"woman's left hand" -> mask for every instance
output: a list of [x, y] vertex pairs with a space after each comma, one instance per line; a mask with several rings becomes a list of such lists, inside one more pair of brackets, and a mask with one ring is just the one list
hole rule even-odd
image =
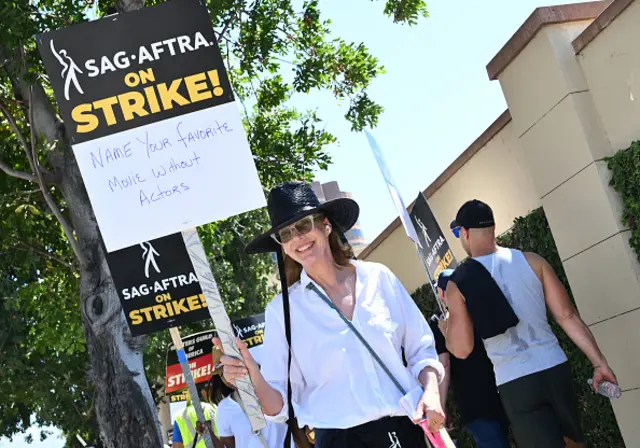
[[416, 423], [426, 419], [428, 422], [429, 431], [433, 432], [438, 432], [443, 428], [445, 420], [445, 415], [440, 402], [439, 393], [435, 390], [428, 388], [422, 396], [418, 404], [414, 418]]

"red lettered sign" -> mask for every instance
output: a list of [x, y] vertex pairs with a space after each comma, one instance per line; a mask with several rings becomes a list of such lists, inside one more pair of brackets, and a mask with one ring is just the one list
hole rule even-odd
[[[182, 338], [185, 351], [195, 383], [200, 384], [209, 381], [214, 368], [212, 357], [212, 339], [216, 334], [215, 330], [211, 330], [198, 333]], [[184, 377], [175, 349], [172, 345], [167, 352], [166, 379], [166, 393], [168, 394], [179, 391], [187, 387]]]

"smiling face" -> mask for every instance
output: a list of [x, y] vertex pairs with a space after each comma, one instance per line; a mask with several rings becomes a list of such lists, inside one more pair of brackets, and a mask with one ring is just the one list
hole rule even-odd
[[315, 262], [326, 257], [332, 259], [329, 241], [328, 237], [331, 232], [331, 226], [327, 218], [321, 216], [314, 215], [303, 218], [292, 225], [280, 230], [279, 237], [286, 255], [301, 265], [305, 269], [310, 266]]

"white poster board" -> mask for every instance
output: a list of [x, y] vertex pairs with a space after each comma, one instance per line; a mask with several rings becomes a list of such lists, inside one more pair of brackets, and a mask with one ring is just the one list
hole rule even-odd
[[394, 204], [408, 237], [411, 239], [422, 249], [422, 246], [417, 234], [415, 228], [402, 199], [380, 148], [375, 139], [370, 132], [365, 129], [364, 132], [383, 176]]
[[36, 39], [93, 209], [108, 253], [265, 206], [265, 200], [231, 84], [207, 10], [198, 0], [174, 0], [150, 7], [41, 34]]
[[249, 211], [267, 205], [235, 101], [218, 106], [197, 111], [74, 145], [73, 149], [81, 171], [106, 247], [109, 252]]

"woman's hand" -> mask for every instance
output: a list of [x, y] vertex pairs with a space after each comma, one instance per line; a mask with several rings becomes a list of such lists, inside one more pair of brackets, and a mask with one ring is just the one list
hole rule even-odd
[[[238, 338], [236, 338], [236, 343], [243, 359], [239, 359], [228, 355], [223, 355], [220, 360], [221, 364], [223, 364], [223, 378], [229, 383], [235, 386], [236, 379], [245, 377], [249, 373], [253, 378], [256, 373], [259, 373], [259, 367], [249, 351], [245, 343]], [[225, 353], [220, 339], [214, 337], [212, 340], [213, 344], [223, 353]]]
[[439, 431], [443, 428], [445, 420], [445, 415], [441, 405], [439, 393], [430, 388], [427, 389], [422, 396], [419, 402], [414, 416], [414, 420], [416, 423], [426, 419], [428, 423], [429, 430], [434, 433]]
[[414, 417], [414, 421], [418, 423], [423, 420], [427, 420], [428, 427], [431, 432], [439, 432], [443, 427], [445, 420], [445, 415], [441, 403], [438, 380], [438, 372], [432, 367], [427, 367], [419, 374], [419, 380], [424, 388], [424, 392], [418, 404]]

